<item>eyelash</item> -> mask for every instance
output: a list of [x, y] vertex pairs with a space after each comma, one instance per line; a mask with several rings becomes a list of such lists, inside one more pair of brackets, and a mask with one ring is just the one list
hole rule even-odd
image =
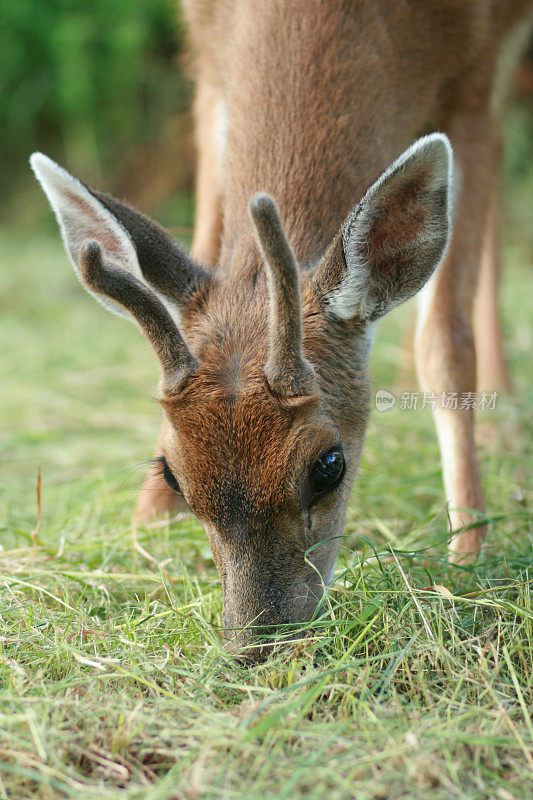
[[152, 463], [156, 465], [158, 468], [157, 474], [162, 476], [169, 487], [174, 491], [181, 494], [181, 490], [178, 483], [171, 470], [165, 457], [161, 456], [153, 459]]

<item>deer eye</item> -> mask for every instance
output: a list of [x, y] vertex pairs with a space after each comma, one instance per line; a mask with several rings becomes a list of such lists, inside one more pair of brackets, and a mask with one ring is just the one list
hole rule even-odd
[[345, 471], [345, 461], [342, 451], [337, 448], [333, 448], [323, 453], [314, 464], [311, 471], [311, 483], [315, 492], [315, 496], [320, 495], [335, 488], [343, 478]]
[[165, 457], [161, 457], [157, 459], [161, 466], [161, 473], [165, 481], [169, 487], [173, 490], [177, 492], [181, 492], [180, 487], [173, 474], [167, 462]]

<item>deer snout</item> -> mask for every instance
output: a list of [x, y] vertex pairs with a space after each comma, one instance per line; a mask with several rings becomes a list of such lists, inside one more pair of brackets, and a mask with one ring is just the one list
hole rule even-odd
[[264, 661], [274, 652], [288, 645], [298, 637], [302, 626], [296, 622], [290, 623], [279, 622], [272, 624], [257, 624], [238, 627], [230, 623], [229, 618], [224, 614], [224, 649], [238, 660], [245, 663], [260, 663]]
[[231, 568], [226, 573], [224, 592], [223, 621], [226, 649], [241, 660], [255, 662], [265, 660], [272, 651], [296, 638], [301, 625], [311, 619], [323, 594], [323, 583], [315, 571], [297, 573], [293, 572], [289, 581], [280, 584], [276, 576], [260, 574], [235, 576]]
[[203, 522], [210, 541], [213, 554], [223, 585], [223, 630], [226, 650], [242, 660], [251, 661], [263, 660], [276, 648], [300, 635], [302, 624], [311, 620], [322, 598], [336, 555], [336, 549], [329, 544], [326, 548], [316, 548], [308, 555], [309, 542], [304, 523], [298, 531], [286, 524], [252, 519], [243, 522], [218, 526], [208, 522]]

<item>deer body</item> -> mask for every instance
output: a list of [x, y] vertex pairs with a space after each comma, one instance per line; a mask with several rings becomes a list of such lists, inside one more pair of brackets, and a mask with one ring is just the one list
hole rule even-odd
[[[87, 189], [40, 155], [33, 166], [56, 211], [69, 252], [87, 288], [135, 318], [161, 361], [163, 426], [157, 453], [161, 461], [146, 483], [138, 508], [140, 516], [171, 509], [185, 499], [207, 531], [224, 589], [224, 625], [229, 630], [256, 624], [265, 628], [309, 619], [333, 572], [350, 490], [361, 454], [370, 405], [369, 355], [374, 321], [426, 285], [421, 299], [417, 343], [417, 362], [422, 387], [432, 392], [474, 390], [476, 377], [471, 311], [499, 143], [493, 100], [502, 38], [524, 19], [531, 3], [451, 2], [326, 2], [321, 0], [184, 2], [197, 58], [198, 209], [191, 261], [156, 225], [112, 198]], [[438, 411], [436, 419], [443, 457], [443, 473], [455, 529], [469, 522], [483, 509], [473, 438], [471, 410]], [[452, 538], [453, 553], [461, 559], [478, 550], [484, 531], [480, 525]], [[437, 133], [411, 143], [434, 130], [450, 136], [459, 172], [454, 235], [450, 245], [451, 151], [446, 136]]]
[[[200, 158], [216, 162], [198, 196], [208, 206], [217, 196], [223, 222], [221, 238], [217, 224], [202, 237], [204, 212], [201, 208], [193, 251], [200, 259], [243, 273], [242, 262], [234, 256], [236, 242], [250, 251], [253, 235], [248, 222], [248, 202], [259, 188], [274, 195], [283, 215], [286, 231], [300, 263], [310, 263], [321, 256], [354, 203], [402, 151], [420, 135], [439, 128], [442, 118], [438, 95], [451, 78], [464, 72], [469, 33], [454, 41], [453, 26], [474, 25], [473, 13], [462, 11], [462, 21], [450, 20], [449, 40], [441, 48], [449, 56], [444, 68], [431, 31], [432, 15], [407, 10], [408, 4], [387, 2], [388, 18], [384, 18], [379, 3], [277, 2], [187, 3], [194, 41], [199, 52], [199, 135], [207, 152], [200, 151]], [[399, 41], [395, 31], [415, 23], [410, 41]], [[210, 94], [211, 103], [206, 111], [201, 103], [204, 91]], [[212, 24], [206, 24], [206, 6], [212, 7]], [[417, 61], [413, 64], [412, 43], [417, 41]]]

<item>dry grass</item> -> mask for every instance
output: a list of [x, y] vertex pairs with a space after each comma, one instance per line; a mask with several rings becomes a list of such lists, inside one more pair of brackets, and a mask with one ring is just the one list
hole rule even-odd
[[[446, 522], [436, 444], [429, 411], [374, 413], [360, 474], [355, 486], [337, 577], [326, 614], [302, 631], [300, 643], [258, 667], [246, 669], [227, 658], [220, 646], [220, 588], [204, 535], [191, 519], [131, 530], [130, 514], [144, 466], [133, 462], [150, 457], [158, 426], [158, 410], [150, 398], [157, 370], [135, 328], [95, 307], [70, 274], [57, 238], [46, 234], [25, 242], [6, 233], [2, 242], [0, 359], [2, 364], [0, 506], [0, 799], [84, 797], [201, 800], [265, 800], [373, 798], [528, 798], [533, 791], [533, 612], [531, 598], [533, 539], [527, 488], [533, 406], [528, 377], [533, 335], [533, 310], [523, 304], [524, 287], [530, 281], [525, 248], [508, 247], [505, 289], [506, 331], [518, 393], [480, 416], [483, 442], [480, 451], [492, 530], [488, 550], [474, 569], [451, 568], [444, 559]], [[392, 387], [405, 313], [396, 313], [380, 329], [374, 357], [375, 387]], [[39, 466], [42, 474], [42, 513], [39, 525], [35, 489]]]

